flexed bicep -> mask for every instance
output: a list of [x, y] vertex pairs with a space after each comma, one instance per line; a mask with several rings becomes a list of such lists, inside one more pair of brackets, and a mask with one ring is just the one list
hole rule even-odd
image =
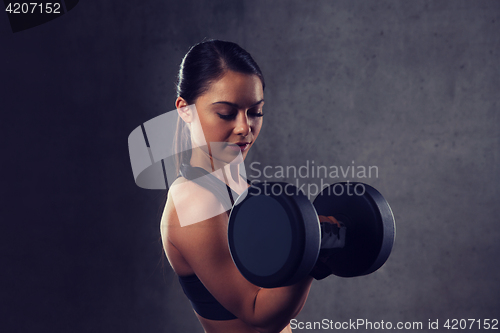
[[[202, 188], [191, 188], [188, 193], [185, 186], [182, 192], [175, 192], [182, 187], [178, 187], [169, 194], [170, 205], [174, 207], [175, 213], [163, 218], [168, 221], [168, 241], [172, 243], [188, 264], [198, 279], [221, 305], [236, 316], [246, 322], [252, 322], [253, 309], [255, 298], [260, 288], [247, 281], [239, 272], [232, 260], [227, 241], [227, 230], [228, 216], [225, 211], [200, 221], [199, 217], [205, 215], [212, 214], [224, 208], [216, 197]], [[198, 220], [197, 223], [190, 223], [182, 225], [178, 220], [180, 215], [190, 220]], [[193, 187], [198, 185], [190, 183], [185, 185]], [[178, 219], [174, 224], [173, 219]], [[174, 201], [172, 197], [176, 197]]]

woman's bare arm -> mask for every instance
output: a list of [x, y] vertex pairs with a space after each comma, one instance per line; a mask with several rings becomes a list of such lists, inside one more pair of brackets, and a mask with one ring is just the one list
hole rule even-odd
[[[292, 286], [269, 289], [257, 287], [246, 280], [240, 273], [234, 264], [230, 255], [227, 238], [227, 231], [228, 219], [225, 213], [207, 219], [197, 223], [181, 227], [177, 217], [176, 210], [182, 210], [184, 216], [191, 211], [195, 214], [199, 214], [199, 210], [213, 210], [214, 205], [221, 205], [208, 190], [199, 188], [194, 191], [185, 191], [178, 193], [172, 188], [170, 192], [162, 222], [164, 226], [168, 224], [167, 238], [179, 251], [211, 294], [227, 309], [244, 322], [254, 327], [261, 332], [278, 332], [282, 329], [300, 312], [306, 301], [312, 281], [311, 276]], [[176, 196], [174, 208], [171, 194]]]

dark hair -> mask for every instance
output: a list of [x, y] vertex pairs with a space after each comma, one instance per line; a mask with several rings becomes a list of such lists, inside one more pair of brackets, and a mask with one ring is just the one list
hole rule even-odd
[[[219, 79], [229, 70], [245, 74], [256, 75], [261, 79], [263, 90], [265, 86], [264, 78], [259, 67], [250, 54], [238, 45], [236, 43], [211, 39], [199, 43], [191, 47], [184, 57], [181, 63], [178, 75], [178, 79], [176, 87], [177, 97], [181, 97], [190, 105], [195, 103], [196, 99], [208, 90], [211, 84]], [[189, 164], [191, 156], [191, 143], [189, 130], [184, 122], [179, 118], [177, 123], [176, 138], [174, 144], [174, 150], [177, 156], [176, 160], [177, 172], [178, 174], [181, 163]]]

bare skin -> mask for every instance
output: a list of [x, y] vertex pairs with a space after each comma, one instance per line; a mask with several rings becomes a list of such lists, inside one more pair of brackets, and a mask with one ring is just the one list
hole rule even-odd
[[[180, 276], [196, 274], [211, 294], [228, 310], [239, 319], [220, 321], [210, 320], [197, 316], [206, 333], [233, 332], [270, 332], [291, 332], [289, 321], [298, 315], [306, 301], [312, 281], [312, 277], [308, 277], [295, 285], [271, 289], [261, 288], [250, 283], [239, 272], [231, 258], [227, 242], [228, 217], [221, 204], [210, 191], [181, 177], [171, 185], [161, 223], [161, 232], [165, 252], [174, 272]], [[194, 149], [190, 164], [210, 171], [222, 169], [226, 172], [215, 173], [217, 177], [231, 187], [239, 194], [249, 185], [239, 175], [239, 164], [231, 162], [238, 153], [244, 158], [257, 138], [262, 124], [263, 89], [259, 77], [228, 71], [220, 80], [213, 82], [208, 90], [196, 100], [196, 114], [190, 111], [185, 100], [178, 98], [176, 104], [180, 116], [190, 127], [193, 147], [200, 146]], [[221, 213], [193, 224], [183, 225], [178, 216], [196, 215], [201, 211], [219, 208]], [[228, 142], [228, 145], [210, 145], [210, 142]], [[234, 147], [236, 143], [243, 145], [243, 152]], [[208, 142], [208, 149], [202, 146]]]

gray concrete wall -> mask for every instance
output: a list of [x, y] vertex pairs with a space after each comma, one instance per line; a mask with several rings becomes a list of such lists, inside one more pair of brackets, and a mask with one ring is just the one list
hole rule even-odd
[[500, 115], [498, 102], [500, 87], [500, 1], [436, 1], [250, 1], [145, 1], [138, 3], [108, 0], [95, 3], [82, 0], [70, 13], [46, 24], [13, 35], [5, 15], [0, 15], [2, 128], [3, 137], [2, 238], [0, 249], [6, 265], [0, 278], [4, 304], [1, 323], [12, 332], [203, 332], [166, 261], [162, 261], [158, 216], [164, 192], [143, 190], [134, 185], [127, 147], [127, 135], [141, 123], [174, 108], [174, 80], [181, 58], [190, 46], [206, 37], [235, 41], [248, 50], [260, 64], [266, 79], [264, 128], [247, 161], [267, 166], [300, 166], [310, 163], [327, 166], [378, 166], [378, 176], [300, 179], [300, 183], [330, 183], [347, 179], [363, 181], [378, 188], [390, 202], [397, 222], [397, 237], [393, 252], [385, 266], [371, 276], [349, 279], [334, 277], [314, 283], [307, 303], [297, 319], [305, 322], [326, 319], [341, 322], [363, 318], [372, 322], [423, 322], [425, 332], [429, 321], [439, 320], [441, 332], [446, 319], [500, 319], [499, 256]]

